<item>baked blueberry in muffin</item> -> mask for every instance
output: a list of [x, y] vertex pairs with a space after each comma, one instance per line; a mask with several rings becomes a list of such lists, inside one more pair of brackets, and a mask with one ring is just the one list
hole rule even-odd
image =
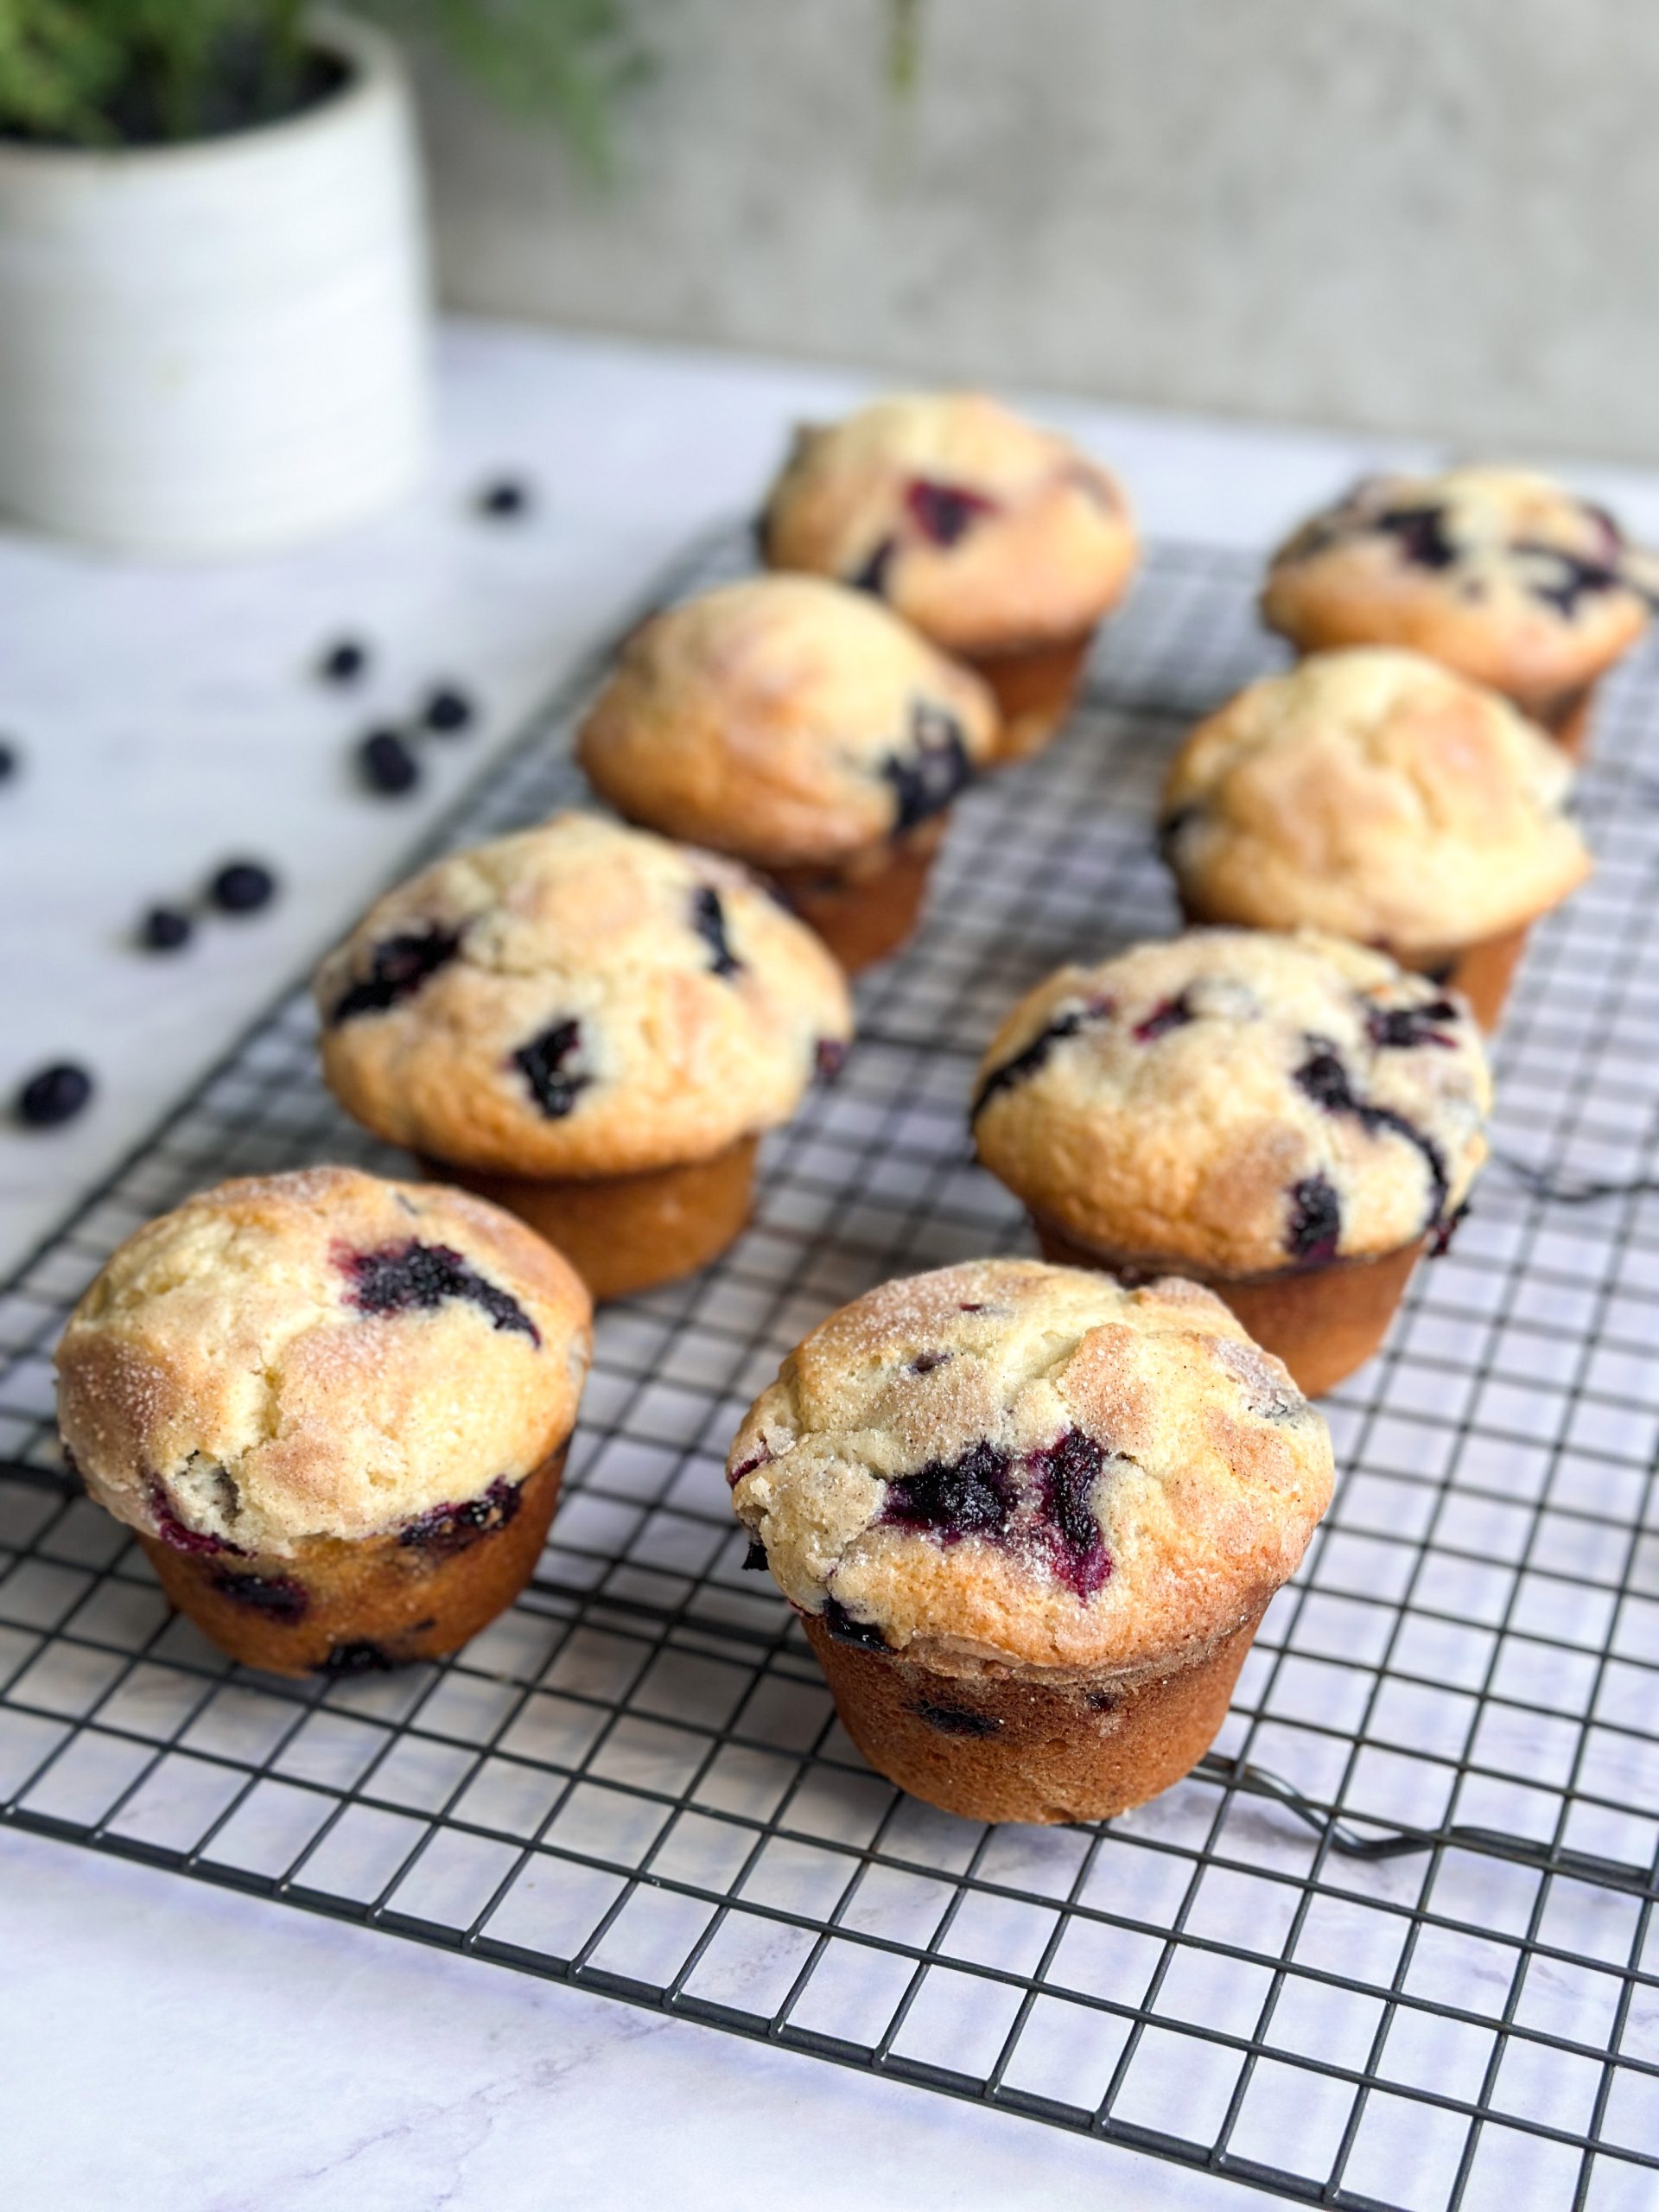
[[1576, 754], [1582, 752], [1594, 684], [1646, 629], [1659, 573], [1605, 509], [1535, 474], [1496, 467], [1459, 467], [1434, 476], [1369, 476], [1301, 526], [1274, 555], [1262, 600], [1265, 620], [1305, 652], [1366, 644], [1412, 647], [1504, 694]]
[[1467, 1005], [1438, 984], [1351, 942], [1317, 935], [1199, 929], [1168, 943], [1146, 944], [1096, 966], [1063, 969], [1029, 995], [1004, 1022], [983, 1058], [971, 1109], [979, 1159], [1028, 1205], [1046, 1255], [1137, 1278], [1177, 1271], [1209, 1284], [1311, 1394], [1326, 1390], [1376, 1348], [1419, 1254], [1448, 1237], [1485, 1156], [1491, 1088], [1484, 1047]]
[[118, 1249], [74, 1310], [57, 1352], [62, 1441], [92, 1497], [135, 1530], [172, 1601], [235, 1659], [279, 1673], [335, 1672], [437, 1656], [457, 1647], [512, 1601], [530, 1575], [546, 1535], [590, 1354], [590, 1301], [569, 1266], [513, 1218], [465, 1193], [327, 1167], [224, 1184], [145, 1226]]
[[934, 641], [977, 668], [995, 691], [1004, 716], [998, 758], [1018, 758], [1047, 743], [1068, 710], [1097, 624], [1123, 595], [1137, 558], [1135, 531], [1122, 490], [1106, 469], [1060, 435], [1035, 426], [982, 394], [957, 393], [885, 397], [834, 425], [802, 428], [760, 525], [762, 553], [772, 567], [830, 576], [880, 597]]
[[580, 760], [597, 791], [632, 822], [734, 855], [769, 875], [790, 904], [824, 937], [850, 971], [894, 950], [912, 928], [953, 800], [992, 753], [996, 711], [984, 686], [869, 598], [811, 577], [775, 575], [713, 590], [652, 619], [631, 639], [579, 734]]
[[1022, 1260], [979, 1261], [883, 1285], [830, 1317], [791, 1352], [741, 1427], [728, 1463], [735, 1510], [804, 1625], [849, 1732], [873, 1765], [906, 1789], [971, 1818], [1044, 1821], [1103, 1819], [1155, 1794], [1185, 1774], [1212, 1741], [1262, 1611], [1296, 1566], [1332, 1492], [1332, 1452], [1325, 1427], [1279, 1362], [1259, 1349], [1217, 1299], [1182, 1280], [1128, 1289], [1105, 1274]]
[[1563, 753], [1503, 699], [1414, 652], [1361, 648], [1313, 655], [1286, 674], [1254, 683], [1190, 733], [1166, 779], [1160, 842], [1190, 921], [1287, 930], [1312, 926], [1384, 949], [1404, 965], [1449, 982], [1468, 997], [1486, 1028], [1495, 1027], [1530, 925], [1568, 895], [1591, 872], [1591, 859], [1567, 810], [1573, 776]]
[[564, 1250], [597, 1295], [609, 1296], [699, 1267], [733, 1239], [747, 1215], [758, 1135], [791, 1118], [810, 1084], [838, 1065], [852, 1031], [846, 982], [821, 942], [731, 861], [576, 812], [437, 863], [382, 899], [321, 967], [315, 982], [325, 1077], [344, 1104], [366, 1127], [527, 1218]]

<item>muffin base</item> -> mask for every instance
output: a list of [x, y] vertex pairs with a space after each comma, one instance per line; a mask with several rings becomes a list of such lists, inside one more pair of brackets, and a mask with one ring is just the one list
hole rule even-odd
[[1229, 1276], [1203, 1270], [1183, 1261], [1107, 1253], [1079, 1241], [1064, 1230], [1033, 1216], [1043, 1257], [1055, 1263], [1104, 1270], [1128, 1282], [1147, 1281], [1172, 1273], [1198, 1282], [1223, 1299], [1259, 1346], [1282, 1360], [1300, 1389], [1309, 1397], [1324, 1395], [1374, 1355], [1384, 1337], [1427, 1240], [1421, 1236], [1409, 1244], [1370, 1259], [1339, 1260], [1250, 1277]]
[[1582, 761], [1587, 751], [1597, 687], [1594, 682], [1544, 698], [1515, 696], [1512, 703], [1548, 733], [1563, 752], [1576, 762]]
[[1528, 923], [1452, 951], [1420, 955], [1394, 954], [1402, 966], [1444, 982], [1467, 999], [1480, 1028], [1489, 1035], [1497, 1029], [1513, 980], [1532, 926]]
[[1081, 633], [1038, 646], [962, 658], [993, 690], [1001, 715], [1001, 728], [990, 766], [1005, 766], [1031, 756], [1050, 744], [1071, 709], [1096, 634], [1093, 627]]
[[931, 868], [950, 819], [948, 809], [896, 840], [885, 840], [835, 863], [770, 868], [769, 874], [788, 907], [817, 933], [848, 974], [854, 975], [896, 951], [914, 931], [926, 895]]
[[1089, 1676], [1063, 1670], [980, 1670], [969, 1675], [947, 1674], [903, 1656], [837, 1641], [816, 1616], [803, 1616], [805, 1630], [830, 1688], [842, 1726], [873, 1768], [912, 1795], [965, 1819], [1047, 1823], [1107, 1820], [1162, 1792], [1192, 1770], [1220, 1731], [1242, 1664], [1265, 1610], [1265, 1601], [1247, 1620], [1196, 1655], [1168, 1667]]
[[467, 1641], [515, 1600], [535, 1569], [557, 1501], [568, 1445], [563, 1445], [518, 1485], [517, 1510], [499, 1527], [461, 1533], [441, 1544], [405, 1543], [395, 1534], [359, 1541], [315, 1540], [289, 1557], [182, 1552], [142, 1531], [137, 1536], [171, 1603], [232, 1660], [266, 1672], [294, 1676], [373, 1671], [448, 1654]]
[[750, 1216], [758, 1137], [750, 1134], [709, 1159], [637, 1173], [587, 1179], [529, 1179], [493, 1174], [428, 1157], [421, 1162], [430, 1173], [507, 1209], [543, 1236], [575, 1267], [596, 1301], [612, 1300], [669, 1281], [702, 1268], [728, 1247], [744, 1228]]

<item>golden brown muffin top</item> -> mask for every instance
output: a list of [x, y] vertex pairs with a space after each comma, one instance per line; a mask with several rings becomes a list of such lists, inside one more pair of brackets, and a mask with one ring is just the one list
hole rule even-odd
[[581, 1178], [631, 1173], [709, 1159], [741, 1138], [787, 1121], [817, 1071], [838, 1061], [853, 1029], [850, 1001], [842, 973], [819, 939], [733, 862], [588, 815], [567, 811], [542, 826], [441, 861], [383, 899], [321, 965], [315, 979], [325, 1077], [346, 1109], [376, 1134], [442, 1160], [516, 1175]]
[[516, 1486], [565, 1442], [574, 1423], [590, 1355], [590, 1300], [571, 1268], [538, 1237], [499, 1209], [448, 1187], [390, 1182], [340, 1166], [224, 1183], [140, 1229], [115, 1252], [74, 1310], [58, 1349], [59, 1420], [64, 1442], [92, 1497], [125, 1523], [188, 1551], [285, 1556], [309, 1541], [379, 1536], [475, 1498], [499, 1482]]
[[1590, 874], [1592, 862], [1567, 810], [1573, 775], [1563, 753], [1503, 700], [1416, 653], [1375, 647], [1313, 655], [1287, 673], [1254, 683], [1192, 731], [1169, 769], [1163, 800], [1163, 848], [1192, 914], [1205, 920], [1287, 930], [1306, 925], [1384, 947], [1407, 960], [1453, 950], [1530, 921], [1560, 901]]
[[1174, 1278], [1132, 1292], [1103, 1274], [1014, 1260], [988, 1260], [887, 1283], [832, 1315], [792, 1351], [743, 1422], [728, 1459], [735, 1508], [789, 1599], [842, 1637], [905, 1652], [946, 1672], [1001, 1667], [1130, 1671], [1192, 1656], [1250, 1618], [1294, 1570], [1332, 1493], [1329, 1433], [1279, 1360], [1260, 1351], [1217, 1299]]
[[1613, 517], [1543, 476], [1513, 469], [1471, 466], [1430, 476], [1371, 475], [1299, 528], [1274, 556], [1262, 600], [1264, 620], [1305, 650], [1380, 644], [1419, 649], [1468, 677], [1524, 700], [1538, 712], [1593, 679], [1631, 645], [1647, 626], [1656, 579], [1652, 559], [1630, 546]]
[[942, 812], [995, 747], [996, 708], [985, 686], [870, 598], [814, 577], [773, 575], [713, 589], [651, 619], [632, 635], [579, 733], [578, 758], [597, 791], [630, 819], [766, 867], [829, 862], [871, 849]]
[[835, 425], [803, 427], [770, 496], [760, 531], [769, 565], [832, 576], [882, 597], [899, 613], [949, 650], [975, 654], [1054, 643], [1087, 632], [1123, 595], [1138, 553], [1133, 522], [1122, 487], [1106, 469], [1061, 435], [1033, 424], [982, 394], [899, 395], [875, 402]]
[[1480, 1034], [1464, 1002], [1382, 956], [1338, 938], [1214, 929], [1137, 947], [1096, 966], [1063, 968], [1020, 1001], [990, 1043], [976, 1083], [973, 1128], [980, 1160], [1032, 1209], [1090, 1245], [1140, 1265], [1189, 1264], [1215, 1274], [1248, 1275], [1391, 1252], [1443, 1229], [1461, 1208], [1485, 1155], [1491, 1084]]

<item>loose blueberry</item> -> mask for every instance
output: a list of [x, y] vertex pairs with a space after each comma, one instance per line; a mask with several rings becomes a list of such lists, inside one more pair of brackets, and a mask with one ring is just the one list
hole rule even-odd
[[697, 887], [692, 899], [692, 927], [711, 950], [710, 971], [717, 976], [728, 978], [741, 971], [742, 964], [733, 951], [728, 936], [725, 910], [718, 891], [708, 885]]
[[270, 868], [257, 861], [240, 860], [226, 864], [211, 879], [208, 893], [213, 904], [224, 912], [238, 916], [257, 912], [270, 903], [276, 892], [276, 879]]
[[1172, 1031], [1190, 1023], [1194, 1018], [1186, 1001], [1185, 994], [1163, 1001], [1140, 1023], [1133, 1028], [1131, 1034], [1135, 1042], [1144, 1043], [1153, 1042]]
[[144, 949], [157, 951], [169, 951], [180, 949], [188, 943], [194, 932], [194, 919], [188, 912], [174, 907], [157, 906], [149, 909], [142, 918], [137, 935], [138, 942]]
[[421, 779], [420, 762], [401, 735], [391, 729], [377, 729], [363, 738], [356, 748], [360, 777], [369, 788], [385, 795], [403, 795], [413, 790]]
[[308, 1595], [303, 1586], [290, 1578], [264, 1576], [226, 1571], [213, 1576], [213, 1587], [221, 1595], [283, 1623], [295, 1623], [303, 1618], [308, 1608]]
[[969, 779], [972, 771], [961, 730], [954, 717], [940, 709], [919, 702], [912, 711], [912, 750], [887, 756], [880, 772], [893, 785], [896, 799], [895, 831], [901, 833], [946, 809]]
[[594, 1080], [589, 1075], [567, 1071], [563, 1064], [582, 1047], [582, 1033], [578, 1021], [566, 1019], [555, 1024], [512, 1055], [513, 1061], [524, 1076], [538, 1105], [548, 1118], [562, 1118], [572, 1112], [580, 1093]]
[[476, 506], [480, 515], [492, 519], [516, 518], [526, 513], [532, 504], [532, 494], [527, 483], [519, 478], [501, 478], [486, 484], [477, 495]]
[[1107, 1456], [1099, 1442], [1077, 1430], [1068, 1430], [1053, 1445], [1032, 1455], [1031, 1463], [1039, 1477], [1039, 1509], [1046, 1552], [1052, 1569], [1081, 1599], [1090, 1599], [1109, 1579], [1113, 1567], [1094, 1508], [1094, 1492]]
[[995, 512], [996, 503], [985, 496], [962, 486], [918, 479], [912, 480], [906, 491], [906, 511], [926, 539], [943, 549], [954, 546], [979, 519]]
[[920, 1700], [909, 1706], [906, 1709], [939, 1733], [968, 1738], [985, 1738], [1000, 1733], [1003, 1725], [1000, 1719], [966, 1708]]
[[422, 719], [428, 728], [441, 734], [453, 734], [467, 728], [474, 719], [475, 709], [472, 698], [454, 685], [442, 684], [433, 688], [427, 696], [422, 712]]
[[16, 1096], [14, 1109], [16, 1118], [26, 1127], [40, 1128], [59, 1125], [72, 1120], [84, 1109], [92, 1095], [93, 1081], [86, 1070], [73, 1063], [60, 1063], [47, 1067], [25, 1081]]
[[414, 995], [429, 978], [460, 956], [461, 933], [435, 927], [423, 932], [402, 934], [383, 942], [372, 950], [369, 976], [348, 988], [332, 1008], [328, 1020], [333, 1027], [355, 1017], [387, 1009]]
[[1297, 1258], [1312, 1264], [1330, 1261], [1337, 1256], [1341, 1230], [1340, 1201], [1334, 1188], [1322, 1173], [1316, 1173], [1292, 1185], [1290, 1220], [1286, 1239], [1288, 1250]]
[[356, 639], [347, 638], [337, 641], [327, 649], [319, 664], [319, 673], [325, 681], [342, 685], [355, 683], [366, 672], [370, 658], [367, 647]]
[[463, 1504], [440, 1506], [405, 1525], [397, 1536], [400, 1547], [423, 1550], [441, 1556], [451, 1554], [507, 1526], [515, 1518], [522, 1502], [520, 1487], [501, 1477], [478, 1497]]
[[827, 1084], [834, 1082], [844, 1066], [848, 1053], [848, 1045], [841, 1039], [823, 1038], [817, 1040], [815, 1049], [815, 1064], [817, 1078]]
[[411, 1241], [364, 1253], [337, 1247], [333, 1257], [353, 1286], [348, 1301], [365, 1314], [384, 1316], [435, 1308], [448, 1300], [459, 1299], [478, 1306], [490, 1317], [497, 1331], [525, 1334], [539, 1348], [541, 1332], [515, 1298], [479, 1274], [453, 1248]]
[[913, 1473], [890, 1480], [879, 1519], [883, 1524], [931, 1533], [950, 1544], [969, 1535], [999, 1536], [1006, 1532], [1015, 1505], [1009, 1457], [986, 1440], [970, 1447], [955, 1461], [932, 1461]]
[[825, 1628], [836, 1641], [869, 1649], [885, 1651], [889, 1649], [879, 1624], [860, 1619], [852, 1614], [836, 1598], [829, 1597], [826, 1600], [822, 1617]]
[[890, 536], [880, 540], [863, 564], [846, 579], [849, 588], [863, 591], [879, 598], [886, 596], [888, 570], [897, 550], [897, 541]]

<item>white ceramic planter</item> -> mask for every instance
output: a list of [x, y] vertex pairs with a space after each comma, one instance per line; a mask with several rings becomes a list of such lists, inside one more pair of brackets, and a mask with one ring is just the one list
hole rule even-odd
[[100, 152], [0, 145], [0, 511], [38, 528], [133, 554], [191, 556], [254, 550], [304, 538], [372, 512], [408, 488], [421, 470], [427, 439], [427, 279], [422, 203], [410, 104], [397, 50], [377, 33], [343, 18], [320, 18], [314, 41], [340, 56], [352, 73], [340, 91], [295, 118], [224, 138], [176, 147]]

